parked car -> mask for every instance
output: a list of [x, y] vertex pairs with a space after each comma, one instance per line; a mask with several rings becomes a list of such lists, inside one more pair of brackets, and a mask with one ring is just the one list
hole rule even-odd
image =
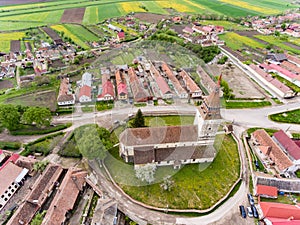
[[241, 218], [246, 218], [246, 213], [245, 209], [243, 205], [240, 205], [239, 207], [241, 216], [243, 217]]
[[251, 208], [252, 207], [247, 207], [247, 211], [248, 217], [251, 217], [249, 218], [253, 217], [253, 212]]
[[252, 204], [251, 208], [253, 212], [253, 216], [256, 218], [260, 217], [258, 216], [258, 212], [255, 206], [253, 205]]
[[249, 192], [248, 197], [249, 203], [251, 206], [254, 205], [254, 201], [253, 197]]

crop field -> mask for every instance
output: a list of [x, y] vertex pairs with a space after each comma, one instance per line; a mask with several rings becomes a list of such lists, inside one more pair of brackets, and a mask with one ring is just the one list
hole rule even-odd
[[84, 16], [85, 10], [85, 8], [74, 8], [72, 9], [66, 9], [63, 14], [61, 18], [61, 23], [81, 23]]
[[126, 13], [125, 14], [133, 12], [145, 12], [145, 11], [142, 7], [141, 9], [142, 3], [138, 2], [122, 2], [124, 3], [120, 3], [121, 9], [122, 10]]
[[91, 41], [96, 41], [100, 39], [95, 35], [83, 27], [79, 25], [76, 25], [66, 24], [64, 25], [57, 25], [51, 26], [51, 28], [57, 31], [61, 32], [63, 31], [65, 35], [66, 36], [70, 38], [78, 45], [86, 49], [90, 48], [89, 47], [86, 43], [86, 42]]
[[9, 33], [0, 33], [0, 51], [3, 52], [9, 52], [10, 50], [10, 42], [13, 40], [17, 40], [21, 39], [26, 36], [25, 33], [26, 32], [11, 32]]
[[285, 40], [281, 40], [280, 37], [270, 36], [260, 35], [256, 35], [253, 37], [255, 37], [262, 40], [267, 42], [275, 46], [277, 46], [284, 50], [286, 50], [296, 54], [300, 54], [300, 50], [297, 49], [292, 47], [285, 44], [283, 43], [287, 41]]
[[[164, 1], [156, 0], [142, 1], [130, 0], [126, 1], [120, 0], [113, 1], [107, 0], [99, 1], [77, 0], [61, 0], [63, 1], [53, 0], [55, 1], [39, 2], [25, 4], [5, 6], [0, 7], [1, 12], [0, 16], [0, 20], [8, 22], [12, 20], [22, 23], [29, 21], [39, 22], [46, 24], [55, 24], [59, 22], [63, 14], [64, 10], [75, 10], [78, 8], [86, 8], [83, 18], [83, 24], [95, 24], [108, 18], [121, 16], [131, 12], [145, 12], [145, 11], [158, 14], [169, 14], [167, 9], [171, 9], [175, 11], [187, 13], [201, 13], [225, 15], [232, 17], [252, 15], [257, 15], [278, 14], [289, 9], [295, 8], [299, 8], [299, 4], [292, 4], [286, 1], [276, 0], [262, 0], [258, 1], [254, 0], [182, 0]], [[24, 27], [24, 24], [12, 23], [15, 28], [1, 25], [0, 30], [11, 30], [22, 29], [19, 27]], [[23, 1], [13, 1], [20, 4]]]
[[224, 40], [226, 42], [226, 46], [227, 46], [234, 50], [242, 49], [245, 45], [246, 46], [256, 49], [254, 48], [265, 48], [265, 45], [248, 37], [239, 35], [239, 34], [232, 32], [227, 32], [227, 33], [220, 35], [220, 39]]
[[250, 29], [246, 27], [236, 23], [228, 21], [220, 20], [203, 20], [199, 22], [204, 25], [217, 25], [222, 26], [226, 29], [224, 30], [234, 30], [238, 31], [241, 30], [245, 30]]
[[12, 21], [0, 21], [0, 31], [14, 31], [26, 29], [30, 28], [34, 28], [40, 26], [46, 25], [46, 23], [27, 22]]

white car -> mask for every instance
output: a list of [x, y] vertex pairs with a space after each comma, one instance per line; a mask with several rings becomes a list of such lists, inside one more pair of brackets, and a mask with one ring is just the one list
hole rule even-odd
[[253, 212], [251, 208], [252, 207], [247, 207], [247, 211], [248, 217], [251, 217], [249, 218], [253, 217]]

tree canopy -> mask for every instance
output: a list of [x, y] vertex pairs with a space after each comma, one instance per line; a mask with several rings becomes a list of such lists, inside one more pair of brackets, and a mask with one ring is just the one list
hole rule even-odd
[[12, 105], [1, 105], [0, 108], [0, 121], [3, 127], [6, 128], [11, 131], [11, 130], [15, 130], [19, 127], [20, 119], [20, 113], [18, 110], [18, 108]]
[[130, 125], [131, 125], [132, 128], [145, 127], [145, 120], [141, 110], [139, 109], [136, 114], [133, 120]]
[[77, 146], [79, 150], [83, 156], [84, 157], [91, 160], [94, 159], [98, 159], [103, 160], [106, 156], [106, 151], [110, 148], [112, 147], [112, 143], [110, 141], [110, 135], [109, 131], [104, 128], [100, 127], [96, 125], [86, 125], [81, 127], [80, 127], [75, 130], [75, 138]]
[[29, 125], [36, 124], [37, 127], [50, 126], [50, 125], [52, 118], [51, 113], [49, 109], [44, 107], [29, 107], [24, 113], [22, 117], [22, 122]]

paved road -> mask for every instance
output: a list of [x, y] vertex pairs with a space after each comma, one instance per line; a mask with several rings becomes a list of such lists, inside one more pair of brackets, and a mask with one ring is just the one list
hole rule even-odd
[[[262, 108], [248, 109], [222, 109], [221, 112], [222, 116], [225, 120], [233, 122], [238, 125], [246, 127], [260, 127], [288, 129], [294, 131], [300, 131], [300, 125], [292, 124], [285, 124], [273, 122], [268, 119], [268, 115], [275, 113], [282, 112], [295, 109], [300, 108], [299, 98], [292, 102], [282, 105]], [[55, 118], [54, 117], [54, 122], [68, 122], [72, 121], [74, 125], [68, 129], [71, 130], [83, 124], [92, 123], [96, 122], [102, 118], [102, 120], [109, 120], [113, 122], [117, 120], [120, 121], [125, 120], [129, 114], [134, 114], [139, 109], [128, 107], [122, 108], [114, 108], [113, 110], [109, 111], [93, 113], [77, 114]], [[195, 107], [191, 105], [184, 104], [176, 106], [149, 106], [141, 108], [144, 114], [159, 114], [164, 113], [168, 114], [175, 113], [184, 114], [195, 113], [196, 111]]]

